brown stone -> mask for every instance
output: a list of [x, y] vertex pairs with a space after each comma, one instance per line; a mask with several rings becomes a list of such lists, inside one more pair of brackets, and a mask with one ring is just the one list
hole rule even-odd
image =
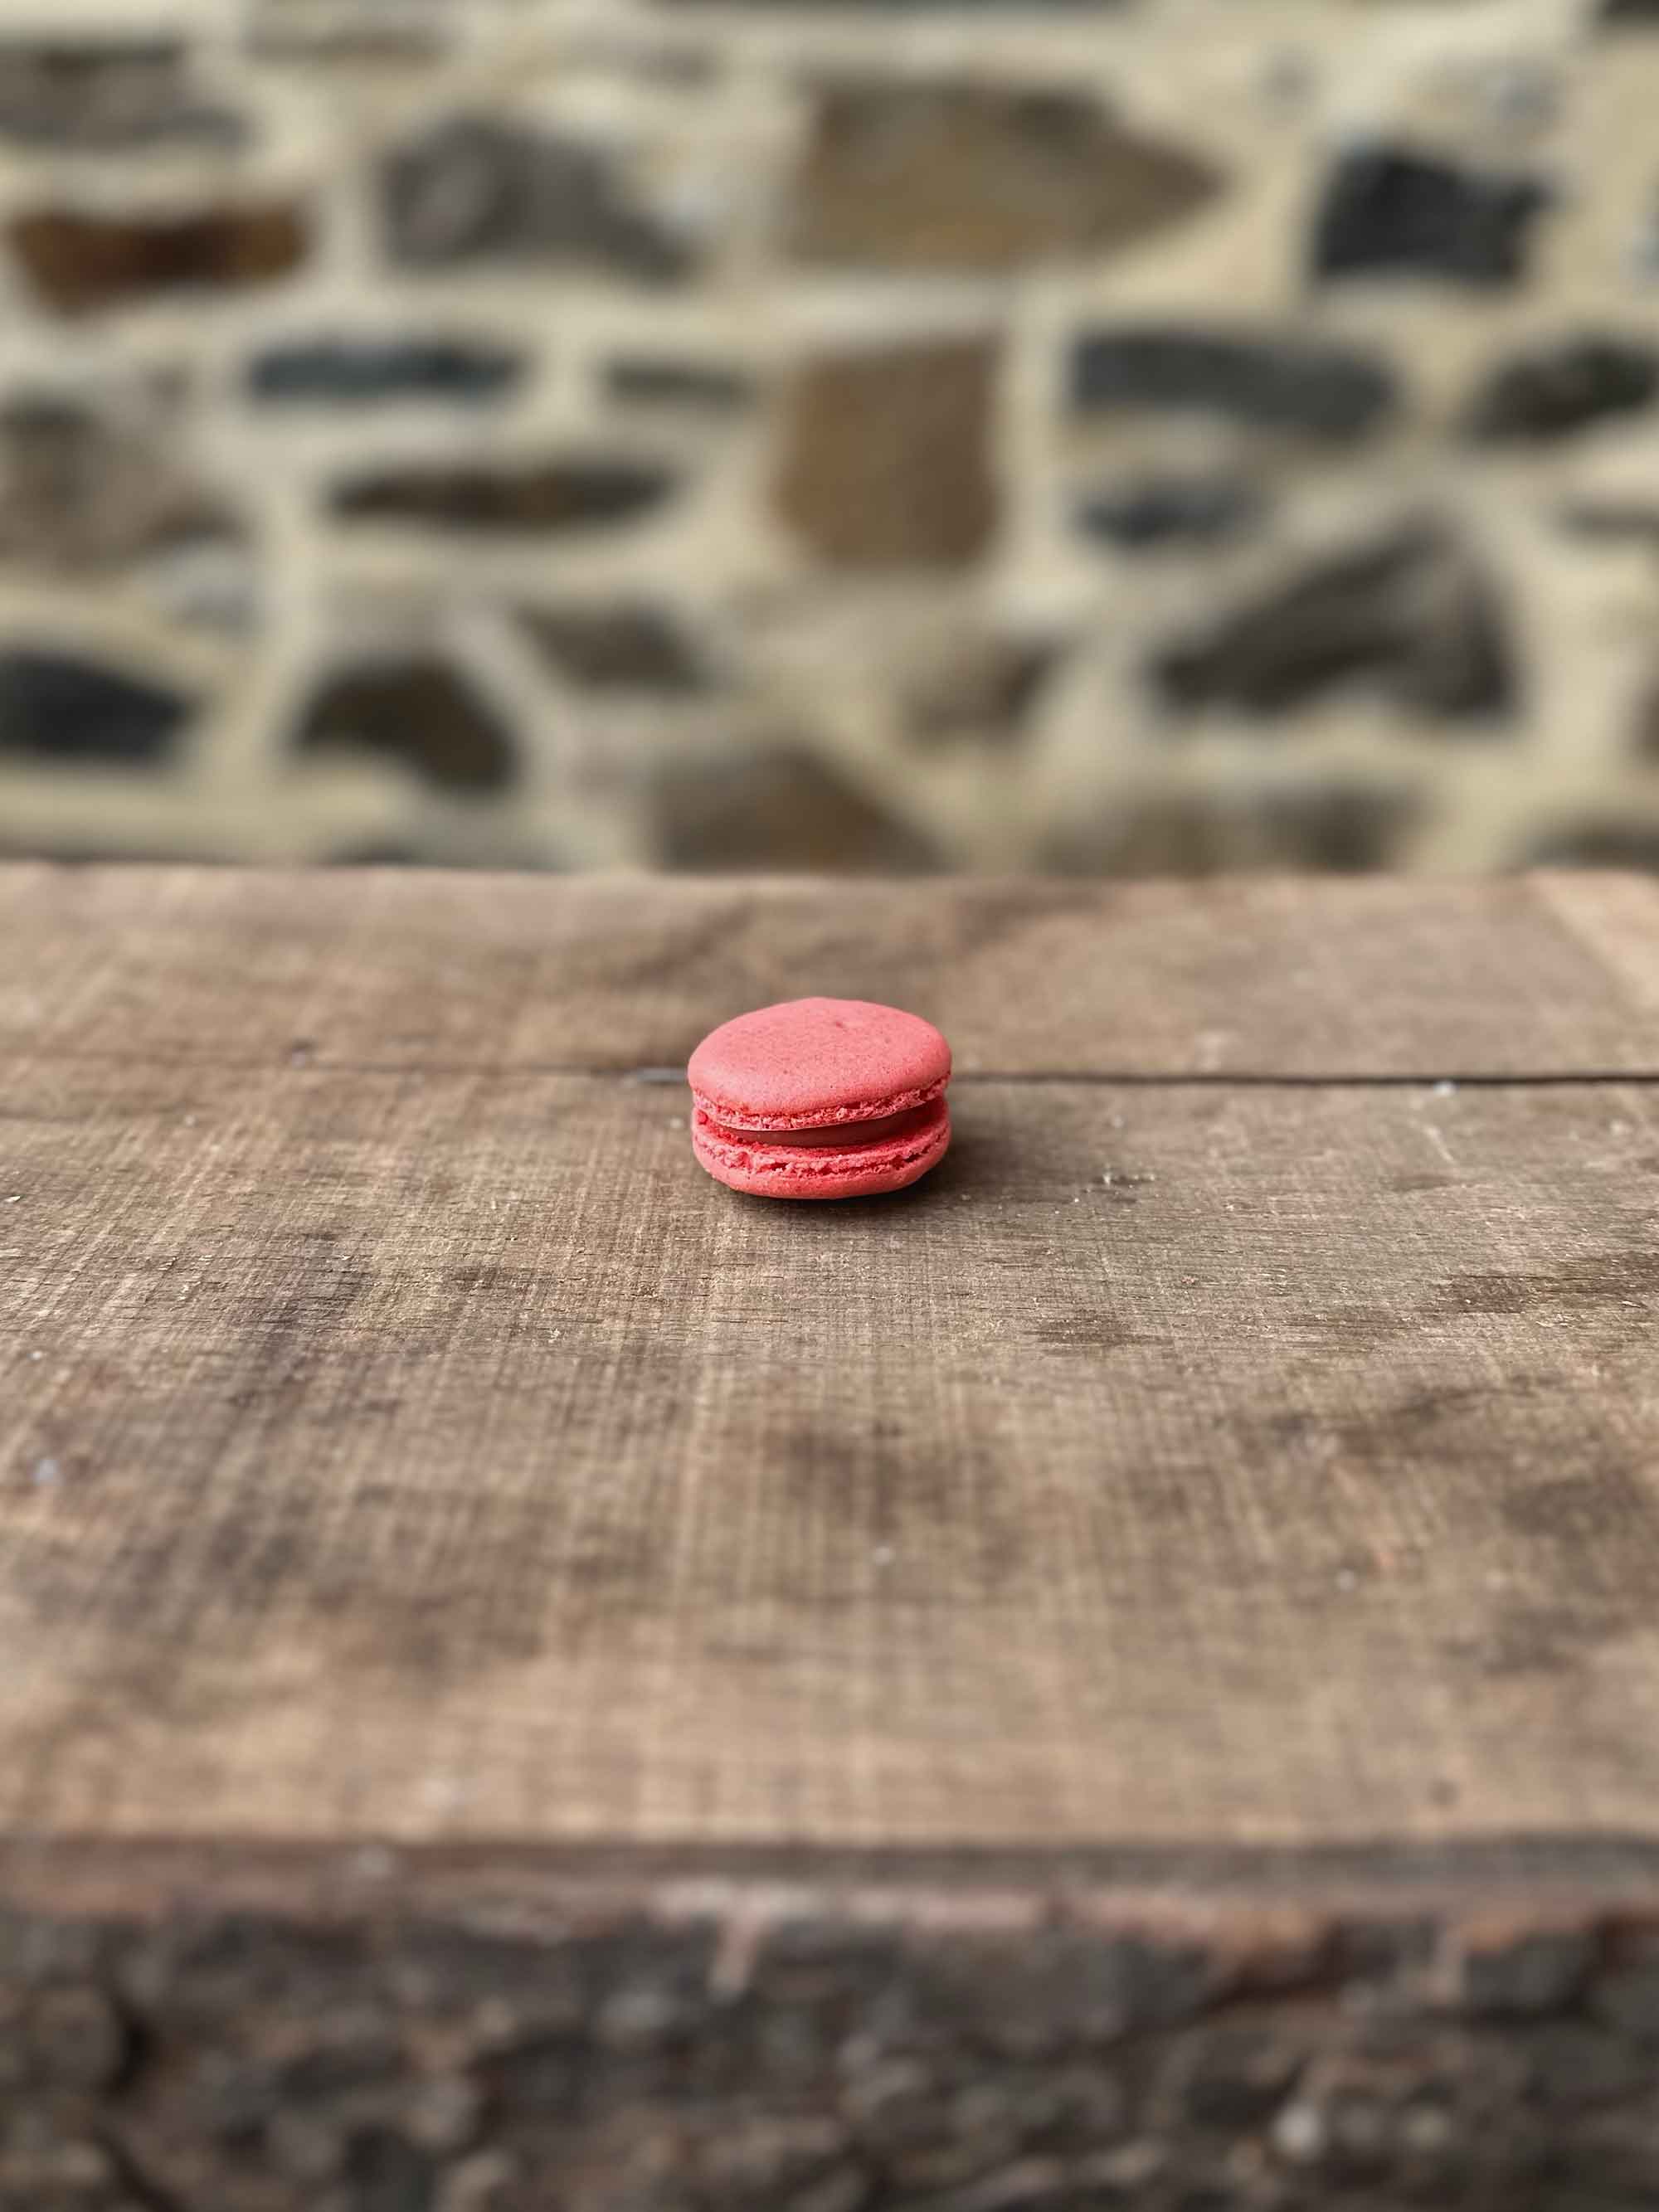
[[457, 792], [478, 793], [498, 790], [512, 781], [515, 764], [512, 738], [453, 670], [438, 659], [411, 657], [406, 660], [358, 666], [340, 673], [320, 689], [307, 714], [296, 743], [301, 753], [367, 750], [398, 761], [434, 784]]
[[298, 209], [283, 204], [239, 208], [214, 208], [179, 217], [120, 217], [50, 210], [19, 216], [9, 225], [9, 240], [32, 283], [49, 307], [67, 314], [93, 312], [145, 294], [183, 288], [232, 289], [270, 282], [291, 271], [302, 260], [308, 241], [307, 224]]
[[911, 269], [1006, 270], [1048, 257], [1109, 252], [1151, 236], [1203, 205], [1218, 189], [1221, 177], [1208, 161], [1188, 151], [1146, 139], [1114, 122], [1091, 99], [1063, 92], [1018, 92], [957, 83], [898, 84], [860, 81], [826, 90], [797, 190], [793, 238], [795, 252], [805, 260]]
[[969, 564], [985, 549], [995, 526], [998, 500], [991, 465], [991, 420], [1000, 348], [992, 338], [978, 337], [902, 348], [834, 354], [808, 363], [794, 376], [785, 399], [781, 454], [774, 491], [779, 514], [826, 561], [846, 567], [874, 568], [913, 564], [949, 568]]
[[774, 747], [736, 746], [721, 757], [675, 755], [662, 762], [653, 781], [661, 864], [672, 869], [908, 873], [938, 868], [939, 857], [917, 833], [891, 818], [814, 755], [787, 744]]
[[503, 532], [556, 530], [623, 523], [658, 506], [672, 489], [672, 479], [665, 470], [649, 465], [572, 459], [528, 463], [520, 467], [471, 465], [399, 469], [349, 479], [335, 491], [331, 502], [337, 515], [354, 520], [410, 522], [459, 531]]

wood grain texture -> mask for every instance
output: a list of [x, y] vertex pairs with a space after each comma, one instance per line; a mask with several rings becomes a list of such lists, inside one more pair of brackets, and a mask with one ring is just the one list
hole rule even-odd
[[[247, 877], [22, 868], [0, 889], [0, 2212], [1636, 2212], [1659, 2169], [1659, 900], [1646, 884], [1559, 878], [1469, 888], [579, 885], [477, 878]], [[814, 1210], [735, 1198], [695, 1170], [679, 1087], [653, 1074], [737, 1006], [809, 986], [896, 998], [940, 1017], [968, 1064], [947, 1164], [902, 1196]]]
[[332, 872], [309, 878], [181, 869], [149, 872], [39, 866], [0, 872], [0, 1049], [76, 1058], [150, 1055], [173, 1064], [264, 1062], [290, 1051], [337, 1066], [600, 1071], [681, 1063], [707, 1027], [746, 1007], [807, 990], [902, 1002], [940, 1022], [965, 1073], [1393, 1077], [1659, 1073], [1659, 995], [1650, 959], [1659, 890], [1637, 879], [1536, 877], [1478, 885], [1359, 878], [1317, 885], [1244, 878], [1200, 884], [761, 884]]
[[0, 1824], [15, 1832], [887, 1845], [1322, 1844], [1653, 1827], [1659, 1792], [1659, 1372], [1650, 1353], [1659, 1285], [1659, 1111], [1646, 1085], [1233, 1087], [998, 1081], [963, 1087], [952, 1158], [908, 1199], [788, 1212], [724, 1194], [690, 1166], [682, 1093], [608, 1077], [131, 1058], [111, 1053], [13, 1061], [5, 1112], [6, 1389], [0, 1415]]

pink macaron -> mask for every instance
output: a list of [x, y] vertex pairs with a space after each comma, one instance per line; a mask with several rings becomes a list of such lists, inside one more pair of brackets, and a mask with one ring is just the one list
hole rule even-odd
[[914, 1182], [945, 1157], [951, 1130], [945, 1093], [951, 1066], [950, 1046], [932, 1024], [896, 1008], [859, 1000], [809, 998], [769, 1006], [730, 1020], [707, 1036], [690, 1057], [687, 1075], [694, 1095], [693, 1147], [697, 1159], [717, 1181], [744, 1194], [799, 1200], [826, 1200], [890, 1193]]

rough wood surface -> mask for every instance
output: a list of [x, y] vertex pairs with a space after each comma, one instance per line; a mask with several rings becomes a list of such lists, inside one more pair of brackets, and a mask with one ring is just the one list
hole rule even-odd
[[312, 877], [181, 869], [149, 872], [25, 866], [0, 871], [0, 945], [26, 951], [0, 966], [0, 1048], [69, 1058], [152, 1056], [175, 1065], [267, 1060], [292, 1048], [318, 1063], [356, 1067], [605, 1071], [682, 1063], [706, 1027], [738, 1010], [808, 988], [911, 1004], [945, 1027], [964, 1073], [1314, 1077], [1659, 1073], [1659, 986], [1652, 969], [1654, 889], [1637, 879], [1540, 876], [1477, 884], [1366, 878], [1308, 884], [1245, 878], [1194, 884], [988, 883], [776, 884], [333, 872]]
[[1287, 1843], [1645, 1826], [1659, 1808], [1659, 1095], [1644, 1086], [1161, 1088], [1062, 1083], [964, 1085], [951, 1159], [908, 1200], [792, 1211], [732, 1200], [690, 1167], [681, 1092], [602, 1077], [344, 1073], [117, 1060], [16, 1070], [5, 1126], [9, 1390], [0, 1419], [0, 1825], [30, 1831], [947, 1844]]
[[[1659, 2170], [1659, 892], [1619, 880], [1403, 887], [827, 890], [18, 870], [0, 877], [0, 2156], [3, 2212], [990, 2212], [1434, 2203], [1634, 2208]], [[972, 1044], [946, 1167], [903, 1197], [817, 1210], [738, 1200], [696, 1174], [668, 1063], [734, 1005], [808, 984], [905, 999]]]

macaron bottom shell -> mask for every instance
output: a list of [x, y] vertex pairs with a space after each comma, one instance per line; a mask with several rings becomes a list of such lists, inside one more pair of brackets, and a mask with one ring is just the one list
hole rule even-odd
[[920, 1179], [944, 1158], [951, 1137], [948, 1108], [942, 1096], [932, 1101], [905, 1133], [848, 1143], [779, 1143], [763, 1132], [743, 1132], [716, 1123], [701, 1106], [693, 1113], [692, 1139], [695, 1156], [709, 1174], [726, 1187], [750, 1195], [821, 1201], [898, 1191]]

